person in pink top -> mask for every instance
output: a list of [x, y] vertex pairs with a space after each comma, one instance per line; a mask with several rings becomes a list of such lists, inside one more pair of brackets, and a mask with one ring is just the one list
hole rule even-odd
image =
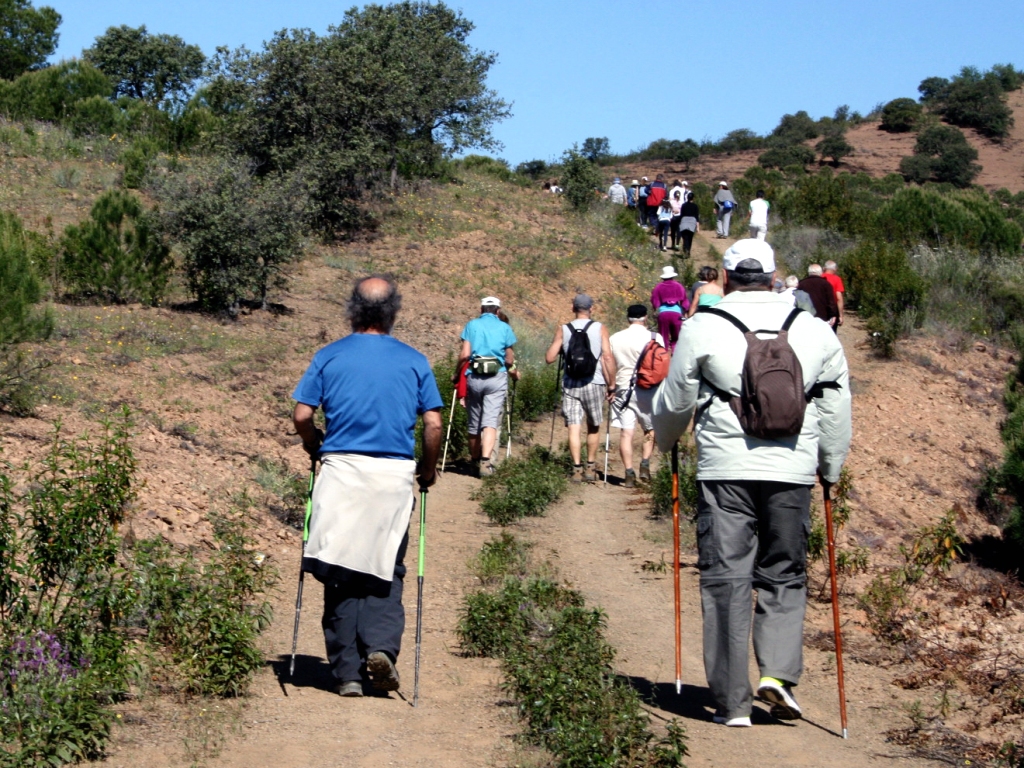
[[669, 351], [673, 351], [680, 334], [684, 313], [689, 309], [689, 302], [685, 288], [675, 279], [678, 275], [675, 269], [671, 266], [664, 266], [661, 275], [661, 280], [653, 290], [651, 296], [651, 304], [657, 315], [659, 330]]

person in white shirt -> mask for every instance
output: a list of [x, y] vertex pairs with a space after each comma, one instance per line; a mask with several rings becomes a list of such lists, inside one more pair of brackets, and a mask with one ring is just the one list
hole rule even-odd
[[768, 229], [768, 217], [770, 206], [769, 202], [764, 199], [764, 190], [760, 189], [756, 191], [756, 198], [750, 201], [749, 206], [749, 226], [750, 238], [760, 240], [765, 240]]
[[610, 346], [616, 365], [616, 394], [611, 406], [611, 426], [621, 429], [619, 449], [625, 472], [625, 488], [634, 487], [637, 477], [633, 467], [633, 439], [635, 427], [638, 420], [644, 433], [639, 477], [640, 481], [651, 481], [650, 460], [654, 446], [654, 434], [651, 420], [653, 400], [655, 389], [630, 388], [640, 356], [652, 340], [664, 346], [661, 334], [647, 330], [647, 309], [645, 305], [635, 304], [627, 308], [628, 327], [610, 336]]
[[619, 177], [615, 177], [612, 184], [607, 191], [607, 198], [612, 204], [625, 205], [627, 201], [627, 193], [626, 188], [622, 185]]

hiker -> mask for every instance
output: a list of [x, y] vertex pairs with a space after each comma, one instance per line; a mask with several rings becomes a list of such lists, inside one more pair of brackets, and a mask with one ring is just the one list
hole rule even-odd
[[794, 275], [790, 275], [785, 278], [784, 288], [778, 293], [788, 300], [792, 305], [800, 308], [807, 312], [812, 316], [816, 316], [816, 310], [808, 294], [798, 288], [799, 282], [799, 278]]
[[666, 197], [661, 203], [658, 209], [656, 234], [659, 242], [659, 247], [662, 252], [667, 251], [673, 213], [670, 200]]
[[695, 233], [700, 230], [699, 217], [700, 215], [698, 206], [694, 201], [694, 194], [691, 192], [686, 192], [686, 200], [680, 211], [680, 220], [679, 227], [682, 240], [682, 250], [685, 257], [690, 257], [693, 238]]
[[764, 197], [765, 193], [763, 189], [757, 189], [755, 199], [751, 200], [748, 205], [749, 210], [748, 219], [750, 237], [760, 240], [765, 240], [768, 229], [768, 219], [770, 204]]
[[669, 201], [672, 212], [672, 216], [670, 222], [671, 247], [673, 251], [678, 251], [680, 238], [679, 229], [682, 217], [681, 211], [684, 204], [684, 196], [681, 189], [674, 189], [669, 196]]
[[[664, 343], [662, 336], [647, 329], [646, 322], [648, 311], [643, 304], [635, 304], [628, 307], [627, 312], [628, 327], [610, 336], [610, 345], [616, 367], [616, 396], [611, 409], [611, 427], [620, 429], [619, 450], [624, 469], [624, 485], [628, 488], [634, 488], [637, 478], [633, 465], [633, 439], [635, 427], [638, 420], [644, 435], [639, 475], [640, 481], [650, 481], [650, 459], [653, 452], [654, 438], [651, 416], [654, 390], [635, 387], [630, 391], [639, 358], [653, 338], [662, 347]], [[622, 405], [628, 394], [629, 401]]]
[[639, 181], [634, 179], [627, 191], [627, 207], [633, 211], [637, 210], [639, 191], [640, 186]]
[[492, 455], [503, 416], [509, 377], [517, 381], [520, 375], [516, 367], [513, 347], [517, 340], [510, 324], [499, 316], [501, 304], [497, 297], [489, 296], [481, 299], [480, 316], [468, 322], [461, 335], [462, 344], [458, 361], [458, 367], [468, 360], [466, 400], [469, 444], [474, 476], [478, 477], [493, 474]]
[[708, 266], [701, 269], [700, 275], [703, 283], [695, 289], [686, 317], [690, 318], [702, 307], [712, 307], [717, 305], [724, 296], [723, 290], [718, 284], [718, 269]]
[[829, 282], [823, 276], [822, 266], [812, 263], [808, 268], [808, 275], [798, 282], [798, 289], [808, 294], [815, 308], [817, 318], [824, 321], [834, 328], [838, 317], [838, 307], [834, 290]]
[[686, 191], [682, 185], [684, 183], [677, 179], [673, 181], [667, 195], [670, 198], [674, 197], [675, 193], [679, 192], [679, 199], [683, 202], [685, 202], [685, 195]]
[[832, 260], [827, 260], [824, 265], [824, 271], [823, 276], [830, 284], [833, 288], [835, 294], [837, 306], [837, 319], [834, 327], [838, 334], [838, 327], [842, 325], [844, 320], [844, 301], [845, 287], [842, 278], [837, 273], [837, 266], [836, 262]]
[[[654, 423], [658, 448], [667, 452], [686, 433], [695, 414], [698, 486], [697, 529], [705, 672], [716, 707], [714, 722], [731, 726], [749, 726], [753, 694], [747, 666], [753, 590], [758, 594], [753, 621], [753, 643], [760, 674], [757, 696], [771, 703], [773, 716], [780, 719], [799, 719], [802, 711], [792, 692], [802, 673], [802, 636], [806, 599], [806, 569], [811, 491], [817, 475], [834, 484], [850, 447], [851, 407], [848, 370], [843, 350], [833, 333], [771, 291], [775, 269], [774, 252], [766, 242], [745, 238], [728, 249], [723, 257], [725, 298], [715, 307], [701, 311], [685, 324], [669, 373], [654, 396]], [[742, 407], [739, 392], [751, 392], [749, 370], [767, 359], [790, 362], [784, 372], [791, 396], [776, 377], [771, 400], [758, 398], [759, 409]], [[790, 323], [786, 340], [767, 349], [755, 347], [729, 318], [759, 332], [758, 339], [776, 340], [774, 331]], [[757, 418], [741, 420], [737, 414], [768, 417], [760, 426], [789, 436], [760, 438]]]
[[[309, 534], [301, 567], [324, 585], [323, 626], [328, 659], [335, 682], [333, 690], [342, 696], [361, 697], [368, 682], [381, 691], [398, 690], [399, 676], [396, 667], [404, 625], [402, 595], [409, 522], [414, 503], [414, 480], [422, 489], [433, 485], [441, 438], [443, 404], [427, 357], [389, 335], [402, 302], [395, 283], [388, 277], [370, 276], [356, 282], [346, 308], [353, 333], [319, 350], [295, 389], [294, 425], [308, 455], [320, 458], [321, 468], [313, 492]], [[422, 459], [414, 463], [414, 428], [418, 415], [423, 417]], [[314, 425], [314, 413], [322, 406], [326, 420], [326, 434]]]
[[627, 196], [626, 189], [621, 183], [620, 177], [615, 177], [612, 184], [607, 191], [607, 197], [612, 204], [621, 205], [625, 205]]
[[730, 231], [730, 224], [732, 212], [736, 205], [736, 201], [729, 187], [727, 182], [723, 180], [719, 182], [719, 189], [714, 196], [713, 200], [716, 216], [716, 230], [718, 239], [728, 239]]
[[[603, 403], [613, 397], [615, 389], [615, 363], [611, 351], [607, 329], [600, 323], [591, 319], [593, 301], [589, 295], [581, 293], [575, 296], [572, 307], [575, 318], [568, 324], [559, 327], [545, 356], [546, 364], [552, 364], [563, 354], [565, 363], [563, 381], [562, 410], [568, 431], [569, 447], [573, 463], [572, 482], [597, 482], [596, 463], [600, 429], [603, 419]], [[584, 473], [581, 461], [582, 424], [585, 419], [587, 426], [587, 465]]]
[[647, 209], [647, 220], [650, 226], [656, 226], [658, 218], [658, 214], [662, 201], [667, 197], [667, 187], [664, 181], [663, 174], [656, 174], [656, 180], [649, 185], [646, 203]]
[[688, 296], [690, 304], [693, 304], [698, 289], [710, 281], [712, 274], [717, 281], [718, 270], [713, 267], [705, 265], [698, 271], [698, 279], [692, 284], [688, 290]]
[[638, 191], [638, 213], [641, 226], [646, 228], [648, 225], [647, 201], [650, 189], [649, 181], [648, 177], [643, 176]]
[[684, 314], [689, 308], [690, 304], [685, 288], [675, 278], [679, 275], [671, 265], [663, 267], [660, 277], [660, 281], [653, 290], [651, 296], [651, 305], [656, 313], [659, 331], [666, 342], [664, 346], [671, 352], [674, 348], [679, 336]]

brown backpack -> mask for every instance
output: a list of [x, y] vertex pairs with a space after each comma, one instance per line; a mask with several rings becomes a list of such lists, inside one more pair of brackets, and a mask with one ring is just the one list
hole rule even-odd
[[[729, 404], [747, 435], [763, 439], [775, 439], [795, 436], [800, 434], [809, 397], [804, 390], [802, 366], [788, 340], [788, 330], [802, 309], [794, 308], [779, 331], [767, 330], [752, 331], [730, 313], [713, 307], [701, 307], [698, 311], [714, 314], [728, 320], [743, 333], [748, 344], [741, 377], [741, 394], [737, 396], [719, 389], [708, 383], [718, 397]], [[775, 338], [759, 339], [757, 333], [775, 333]], [[711, 398], [702, 407], [702, 411], [710, 406]]]
[[638, 360], [634, 374], [636, 386], [642, 389], [652, 389], [657, 386], [667, 377], [671, 361], [671, 356], [667, 349], [656, 341], [656, 334], [652, 332], [652, 338], [645, 347]]

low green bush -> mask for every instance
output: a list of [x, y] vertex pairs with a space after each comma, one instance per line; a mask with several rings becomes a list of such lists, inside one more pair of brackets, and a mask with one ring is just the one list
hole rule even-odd
[[911, 131], [916, 128], [923, 114], [923, 107], [915, 100], [911, 98], [898, 98], [889, 102], [882, 108], [880, 129], [894, 133]]
[[89, 218], [80, 224], [67, 227], [61, 241], [63, 278], [72, 294], [113, 303], [141, 302], [156, 305], [163, 297], [173, 264], [168, 249], [154, 229], [149, 215], [135, 196], [125, 191], [112, 190], [99, 197], [92, 207]]
[[762, 167], [769, 168], [785, 169], [791, 166], [805, 166], [814, 162], [816, 158], [814, 150], [801, 144], [795, 144], [790, 146], [780, 147], [774, 147], [761, 154], [758, 158], [758, 162]]
[[[692, 519], [696, 516], [698, 496], [697, 473], [697, 454], [695, 445], [687, 440], [680, 445], [679, 454], [679, 493], [681, 517]], [[651, 502], [650, 515], [655, 518], [670, 517], [673, 513], [672, 476], [670, 456], [666, 454], [662, 456], [658, 470], [652, 475], [651, 488]]]
[[105, 75], [89, 63], [75, 59], [26, 73], [12, 81], [0, 83], [0, 113], [15, 120], [35, 120], [51, 122], [61, 122], [75, 114], [78, 103], [93, 97], [110, 98], [113, 93], [113, 85]]
[[506, 531], [502, 531], [498, 537], [485, 542], [481, 550], [471, 563], [471, 570], [483, 584], [493, 584], [501, 581], [507, 576], [524, 577], [528, 570], [531, 545]]
[[599, 168], [575, 148], [565, 151], [562, 161], [562, 168], [560, 182], [563, 192], [563, 197], [572, 209], [579, 212], [584, 212], [597, 202], [599, 198], [599, 191], [603, 183], [603, 176]]
[[567, 472], [569, 461], [564, 455], [558, 456], [541, 446], [533, 446], [525, 456], [512, 458], [498, 464], [494, 474], [484, 478], [481, 488], [473, 497], [480, 500], [482, 509], [493, 522], [505, 525], [526, 517], [533, 517], [542, 515], [547, 506], [557, 500], [564, 491], [567, 484]]
[[900, 171], [908, 181], [920, 183], [931, 180], [943, 183], [948, 183], [961, 188], [968, 187], [982, 168], [974, 162], [978, 157], [977, 150], [970, 145], [961, 131], [955, 127], [944, 125], [933, 125], [920, 132], [916, 141], [913, 155], [902, 159], [900, 165]]

